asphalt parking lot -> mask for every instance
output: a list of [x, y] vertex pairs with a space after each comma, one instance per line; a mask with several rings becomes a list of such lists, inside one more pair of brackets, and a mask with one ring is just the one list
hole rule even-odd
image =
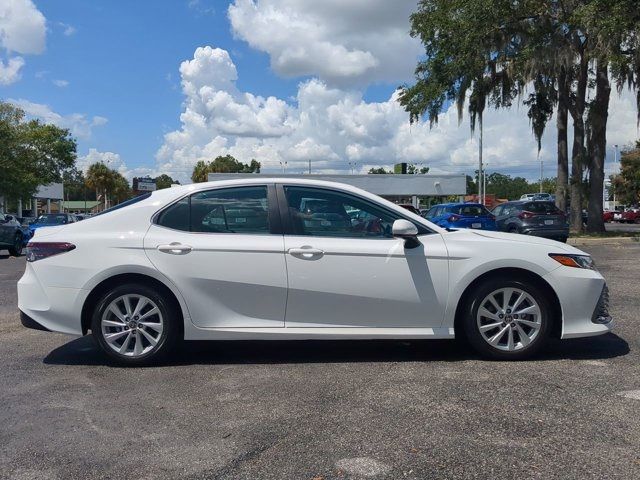
[[155, 368], [129, 369], [109, 367], [89, 338], [76, 338], [24, 329], [19, 323], [15, 285], [24, 268], [24, 258], [10, 258], [0, 251], [0, 477], [16, 479], [125, 478], [158, 479], [335, 479], [368, 478], [411, 479], [451, 478], [640, 479], [640, 336], [637, 329], [640, 318], [640, 243], [588, 247], [611, 287], [612, 314], [618, 319], [615, 334], [556, 343], [536, 361], [510, 363], [482, 361], [453, 341], [394, 341], [189, 343], [170, 365]]

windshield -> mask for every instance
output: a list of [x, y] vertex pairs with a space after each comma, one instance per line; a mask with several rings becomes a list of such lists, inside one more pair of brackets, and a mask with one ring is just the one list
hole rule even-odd
[[40, 215], [34, 223], [40, 225], [62, 225], [68, 223], [68, 219], [66, 215], [62, 214], [44, 214]]

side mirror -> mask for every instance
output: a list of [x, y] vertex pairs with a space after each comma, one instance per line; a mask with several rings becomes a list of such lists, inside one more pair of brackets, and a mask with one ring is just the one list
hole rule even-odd
[[397, 238], [403, 238], [405, 242], [405, 248], [415, 248], [420, 245], [420, 243], [417, 238], [418, 230], [416, 226], [411, 222], [407, 220], [399, 219], [393, 222], [392, 229], [392, 235]]

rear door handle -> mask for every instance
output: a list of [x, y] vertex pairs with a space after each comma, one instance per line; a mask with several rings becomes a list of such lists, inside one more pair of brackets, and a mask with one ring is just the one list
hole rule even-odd
[[292, 248], [288, 249], [288, 253], [293, 256], [301, 258], [309, 259], [322, 257], [324, 255], [324, 251], [320, 249], [313, 248], [311, 247], [305, 246], [300, 248]]
[[161, 252], [177, 255], [182, 255], [190, 253], [192, 250], [192, 246], [182, 244], [178, 242], [174, 242], [167, 245], [160, 245], [156, 248]]

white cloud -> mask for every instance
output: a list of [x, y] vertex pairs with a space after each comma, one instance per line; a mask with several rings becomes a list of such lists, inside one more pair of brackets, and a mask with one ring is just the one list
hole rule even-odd
[[117, 171], [130, 181], [133, 177], [150, 175], [151, 176], [157, 176], [152, 168], [141, 167], [130, 169], [118, 153], [110, 152], [102, 152], [94, 148], [90, 148], [87, 154], [78, 157], [76, 164], [79, 169], [85, 173], [90, 165], [97, 163], [103, 163], [110, 168]]
[[[239, 91], [236, 85], [237, 71], [228, 53], [224, 50], [206, 47], [197, 49], [192, 60], [183, 62], [180, 69], [185, 100], [180, 129], [167, 133], [157, 155], [157, 171], [169, 173], [183, 181], [188, 180], [195, 162], [230, 153], [245, 163], [254, 158], [262, 163], [264, 172], [279, 172], [282, 162], [287, 162], [288, 172], [305, 172], [310, 158], [314, 171], [343, 172], [350, 170], [349, 162], [358, 162], [357, 170], [364, 172], [372, 166], [386, 166], [405, 161], [429, 166], [432, 173], [472, 173], [477, 165], [477, 139], [471, 136], [468, 117], [459, 126], [455, 105], [443, 113], [438, 124], [432, 130], [427, 123], [409, 124], [407, 114], [398, 103], [394, 94], [384, 102], [366, 102], [359, 90], [347, 90], [329, 86], [320, 80], [312, 79], [300, 84], [295, 101], [290, 103], [274, 97], [265, 98]], [[514, 107], [509, 110], [486, 110], [484, 122], [484, 158], [490, 169], [536, 178], [539, 167], [536, 142], [533, 138], [524, 107]], [[635, 103], [630, 93], [626, 92], [620, 97], [612, 95], [609, 121], [609, 147], [616, 143], [623, 145], [637, 138]], [[540, 154], [545, 163], [545, 173], [549, 176], [556, 174], [555, 117], [549, 123]]]
[[36, 7], [31, 0], [1, 0], [0, 5], [0, 53], [6, 53], [6, 62], [0, 57], [0, 85], [9, 85], [21, 79], [21, 70], [25, 63], [24, 59], [20, 56], [14, 54], [40, 54], [45, 50], [46, 21], [44, 16]]
[[43, 52], [45, 48], [46, 25], [45, 17], [36, 7], [31, 0], [3, 0], [0, 4], [0, 46], [7, 51], [22, 54], [39, 54]]
[[79, 138], [86, 139], [90, 138], [92, 133], [92, 128], [104, 125], [107, 121], [106, 117], [95, 116], [90, 118], [86, 114], [74, 113], [67, 115], [62, 115], [53, 111], [48, 105], [35, 103], [24, 99], [8, 99], [7, 101], [15, 105], [25, 111], [28, 116], [41, 119], [44, 123], [51, 123], [60, 127], [69, 129], [72, 135]]
[[63, 35], [67, 36], [71, 36], [75, 34], [76, 32], [76, 28], [72, 25], [61, 22], [57, 23], [63, 30]]
[[55, 79], [51, 82], [56, 86], [62, 88], [66, 87], [69, 85], [69, 81], [61, 79]]
[[9, 85], [18, 81], [21, 77], [21, 70], [25, 63], [24, 59], [19, 56], [10, 58], [5, 64], [0, 58], [0, 85]]
[[272, 68], [279, 74], [288, 77], [315, 76], [331, 85], [349, 86], [370, 84], [378, 81], [391, 82], [401, 82], [410, 79], [415, 67], [416, 59], [422, 52], [419, 42], [409, 36], [409, 16], [416, 8], [416, 0], [322, 0], [236, 0], [228, 7], [228, 15], [235, 35], [253, 47], [269, 54]]

